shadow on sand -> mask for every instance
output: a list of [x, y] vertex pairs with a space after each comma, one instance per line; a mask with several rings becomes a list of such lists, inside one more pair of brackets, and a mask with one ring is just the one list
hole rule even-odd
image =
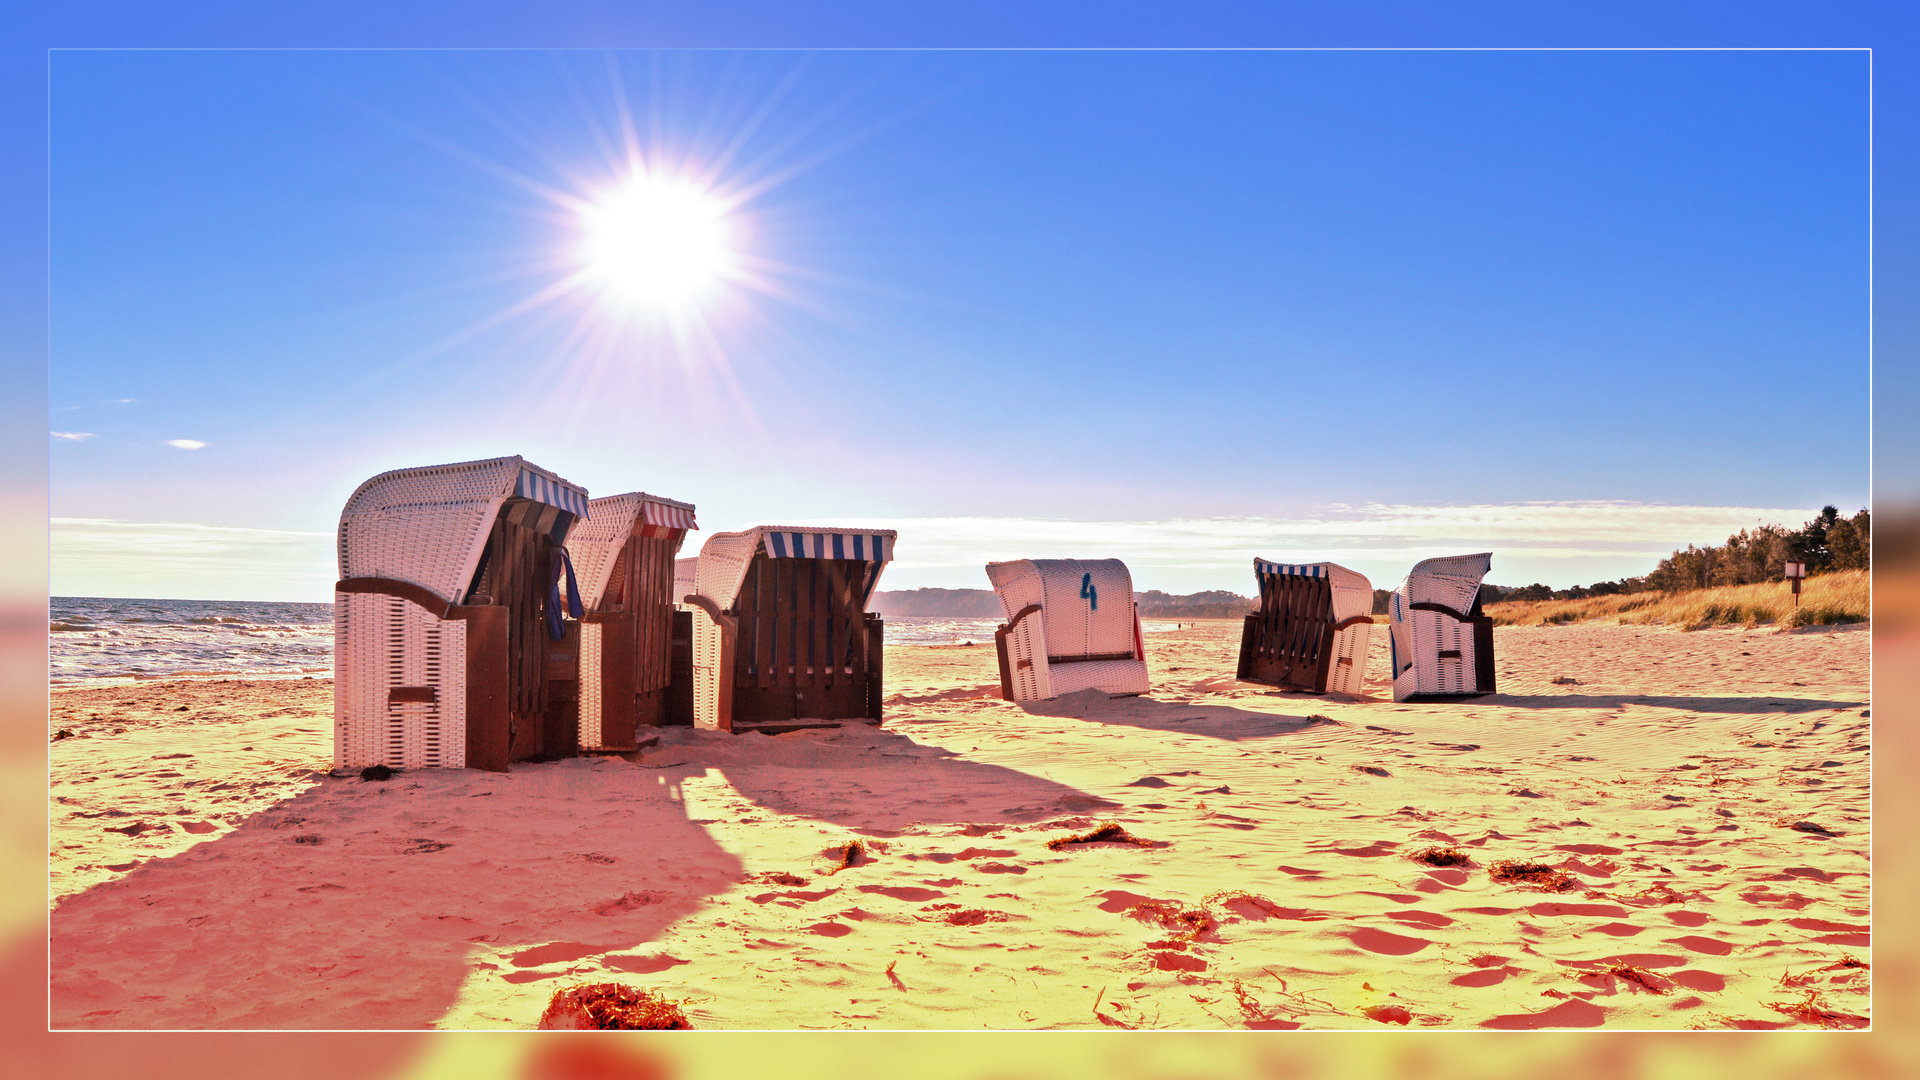
[[1110, 698], [1098, 690], [1082, 690], [1047, 701], [1023, 702], [1019, 706], [1031, 715], [1083, 719], [1100, 723], [1124, 725], [1153, 730], [1185, 733], [1231, 741], [1258, 739], [1323, 729], [1336, 723], [1320, 715], [1299, 716], [1261, 712], [1220, 705], [1198, 705], [1163, 702], [1146, 696]]
[[914, 825], [1013, 824], [1113, 810], [1119, 804], [1046, 779], [1001, 766], [968, 760], [940, 747], [917, 743], [906, 735], [855, 723], [836, 728], [809, 729], [772, 736], [757, 733], [729, 736], [680, 729], [647, 755], [647, 763], [685, 762], [667, 775], [676, 776], [714, 768], [745, 798], [771, 811], [829, 822], [874, 835], [893, 835]]
[[1675, 709], [1699, 713], [1798, 713], [1864, 707], [1869, 703], [1860, 701], [1795, 698], [1777, 695], [1724, 696], [1568, 694], [1519, 695], [1513, 694], [1490, 694], [1478, 698], [1460, 699], [1462, 703], [1524, 708], [1616, 709], [1631, 706]]
[[[461, 770], [408, 771], [383, 784], [335, 777], [248, 819], [232, 832], [60, 901], [50, 915], [50, 1025], [58, 1028], [423, 1028], [437, 1022], [453, 1004], [479, 950], [507, 953], [507, 967], [532, 967], [571, 958], [540, 952], [561, 941], [583, 956], [644, 943], [742, 877], [739, 863], [687, 817], [660, 775], [620, 763], [579, 759], [495, 774]], [[671, 879], [674, 891], [648, 891]]]
[[[893, 835], [915, 824], [1022, 823], [1109, 810], [1118, 804], [1015, 770], [966, 760], [891, 732], [853, 726], [768, 736], [670, 730], [642, 763], [592, 758], [518, 766], [510, 774], [418, 769], [383, 783], [333, 777], [248, 819], [232, 832], [62, 900], [50, 915], [50, 1021], [56, 1029], [119, 1028], [337, 1029], [430, 1027], [450, 1010], [476, 965], [494, 965], [510, 983], [558, 977], [571, 962], [645, 944], [746, 877], [740, 860], [722, 849], [681, 799], [682, 782], [713, 768], [753, 804], [875, 835]], [[732, 822], [753, 809], [738, 804], [719, 812]]]

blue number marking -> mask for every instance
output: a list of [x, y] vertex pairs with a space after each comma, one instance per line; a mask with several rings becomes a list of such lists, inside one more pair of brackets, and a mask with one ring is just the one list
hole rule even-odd
[[1080, 597], [1089, 601], [1090, 610], [1097, 610], [1097, 590], [1092, 584], [1090, 572], [1083, 574], [1083, 580], [1080, 593]]

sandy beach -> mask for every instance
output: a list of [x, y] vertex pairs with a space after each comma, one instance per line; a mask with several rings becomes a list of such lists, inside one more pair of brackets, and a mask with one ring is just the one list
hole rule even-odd
[[[1497, 629], [1500, 694], [1466, 702], [1392, 703], [1379, 630], [1366, 698], [1311, 698], [1232, 679], [1239, 623], [1222, 620], [1149, 636], [1154, 692], [1134, 700], [1085, 693], [1025, 710], [1001, 700], [991, 647], [890, 647], [885, 724], [737, 736], [670, 728], [639, 755], [516, 766], [511, 773], [409, 771], [384, 782], [330, 776], [331, 684], [325, 680], [158, 682], [53, 693], [50, 756], [51, 1023], [57, 1028], [532, 1028], [556, 988], [613, 979], [682, 999], [696, 1028], [1744, 1028], [1865, 1026], [1870, 1015], [1869, 633], [1580, 626]], [[1048, 846], [1113, 821], [1137, 841]], [[1505, 862], [1543, 865], [1528, 884], [1489, 873]]]

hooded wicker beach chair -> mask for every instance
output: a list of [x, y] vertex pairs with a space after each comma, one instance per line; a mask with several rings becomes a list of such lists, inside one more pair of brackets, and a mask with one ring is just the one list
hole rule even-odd
[[676, 603], [682, 610], [686, 610], [685, 598], [698, 590], [697, 577], [698, 556], [676, 559], [674, 566], [674, 575], [673, 596]]
[[1333, 563], [1283, 564], [1254, 559], [1254, 569], [1260, 597], [1259, 611], [1245, 616], [1237, 678], [1304, 692], [1360, 694], [1372, 627], [1372, 586], [1365, 576]]
[[761, 527], [709, 536], [699, 555], [696, 592], [686, 597], [693, 626], [692, 686], [695, 726], [725, 730], [780, 730], [850, 721], [880, 723], [884, 621], [865, 610], [886, 563], [892, 559], [896, 533], [886, 529]]
[[693, 505], [638, 492], [591, 500], [588, 520], [577, 526], [569, 540], [586, 613], [582, 619], [580, 649], [579, 743], [583, 752], [632, 752], [639, 728], [691, 723], [691, 715], [675, 716], [670, 709], [676, 615], [681, 615], [676, 606], [675, 557], [689, 530], [697, 528]]
[[1150, 689], [1139, 622], [1129, 570], [1121, 560], [1040, 559], [990, 563], [985, 568], [1008, 619], [995, 634], [1003, 697], [1010, 701], [1044, 700], [1090, 687], [1114, 695], [1139, 695]]
[[1394, 699], [1403, 702], [1415, 696], [1474, 696], [1495, 692], [1492, 619], [1482, 614], [1479, 583], [1490, 569], [1490, 553], [1429, 559], [1417, 564], [1388, 600]]
[[504, 771], [512, 760], [570, 755], [576, 745], [577, 633], [564, 615], [581, 613], [564, 544], [577, 521], [588, 514], [587, 491], [516, 456], [385, 472], [363, 483], [347, 502], [339, 523], [335, 621], [335, 766], [340, 768], [461, 766]]

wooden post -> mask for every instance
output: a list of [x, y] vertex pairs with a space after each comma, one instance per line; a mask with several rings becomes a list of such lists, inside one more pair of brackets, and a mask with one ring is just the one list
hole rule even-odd
[[466, 660], [466, 767], [506, 773], [510, 754], [508, 643], [509, 609], [503, 605], [454, 607], [448, 617], [467, 621]]

